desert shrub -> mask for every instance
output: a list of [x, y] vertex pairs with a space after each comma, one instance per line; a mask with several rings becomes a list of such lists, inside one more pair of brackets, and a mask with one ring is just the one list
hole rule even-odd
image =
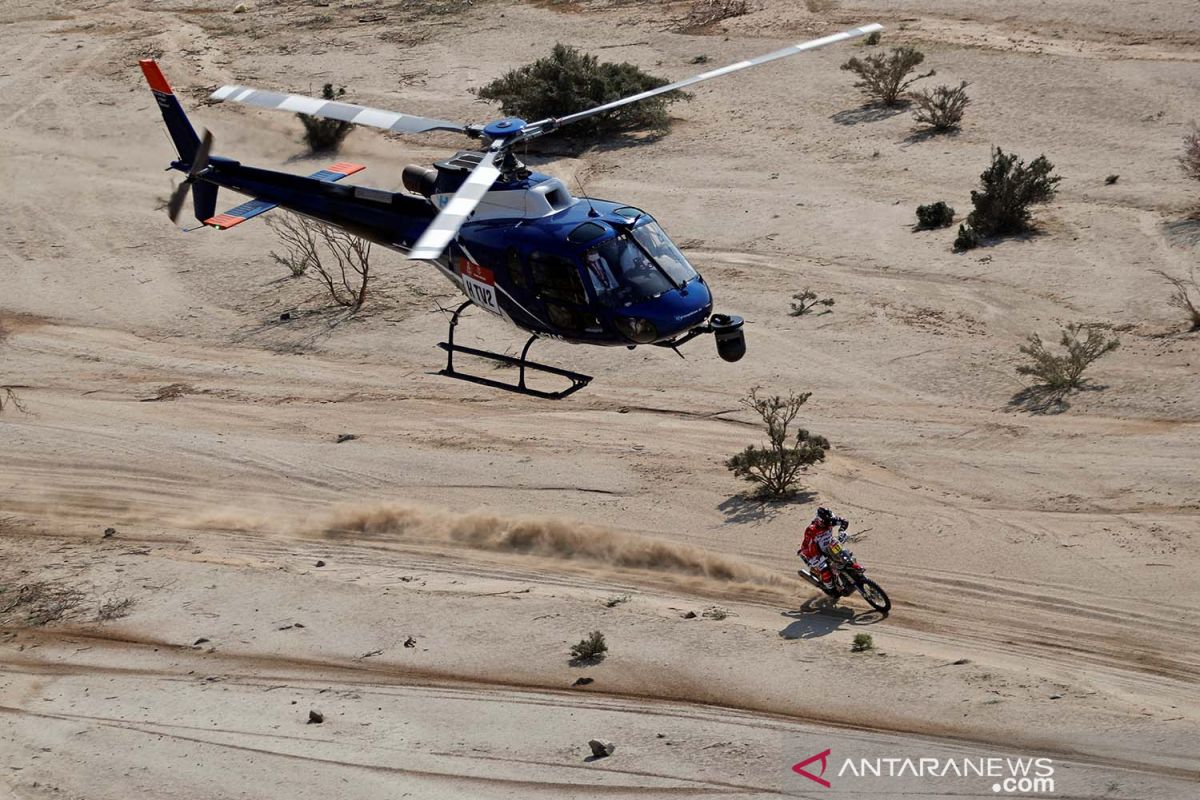
[[1030, 334], [1027, 343], [1019, 348], [1020, 352], [1028, 357], [1029, 362], [1017, 366], [1017, 373], [1036, 377], [1039, 386], [1055, 392], [1064, 393], [1081, 387], [1083, 383], [1082, 375], [1091, 363], [1119, 347], [1119, 338], [1109, 337], [1096, 327], [1072, 322], [1061, 333], [1060, 342], [1063, 352], [1058, 355], [1049, 351], [1037, 333]]
[[[569, 45], [555, 44], [549, 56], [513, 70], [478, 89], [477, 97], [500, 103], [503, 113], [533, 121], [550, 117], [563, 116], [665, 85], [668, 81], [648, 74], [632, 64], [604, 62]], [[612, 133], [647, 130], [664, 133], [671, 124], [666, 110], [669, 104], [689, 97], [682, 92], [674, 91], [583, 120], [563, 129], [561, 135], [577, 144], [590, 144]]]
[[909, 87], [918, 80], [935, 75], [936, 70], [910, 77], [912, 72], [924, 61], [924, 54], [910, 45], [891, 49], [888, 53], [878, 53], [861, 58], [853, 57], [840, 67], [858, 75], [859, 79], [854, 85], [874, 100], [889, 106], [895, 106]]
[[[298, 112], [297, 116], [305, 127], [304, 139], [312, 153], [326, 153], [335, 152], [354, 126], [351, 122], [316, 117]], [[328, 83], [323, 86], [321, 98], [327, 100], [336, 100], [345, 95], [345, 86], [335, 90], [332, 83]]]
[[585, 638], [571, 647], [571, 653], [573, 660], [581, 662], [594, 661], [602, 659], [608, 650], [603, 633], [597, 630], [592, 632]]
[[79, 590], [62, 585], [45, 582], [35, 582], [13, 587], [0, 587], [0, 623], [17, 622], [32, 626], [40, 626], [63, 619], [74, 614], [84, 599], [84, 594]]
[[747, 14], [750, 9], [748, 0], [697, 0], [692, 5], [687, 16], [680, 23], [679, 30], [683, 32], [694, 32], [702, 30], [718, 22]]
[[947, 227], [953, 222], [955, 210], [943, 201], [938, 201], [931, 204], [917, 206], [916, 213], [919, 229], [931, 229]]
[[101, 621], [107, 621], [125, 617], [130, 613], [135, 603], [134, 597], [125, 597], [123, 598], [115, 598], [107, 600], [99, 607], [97, 614], [97, 619]]
[[917, 123], [929, 127], [938, 132], [946, 132], [959, 128], [966, 107], [970, 102], [965, 90], [969, 84], [964, 81], [957, 87], [943, 85], [930, 90], [918, 91], [910, 94], [916, 106], [914, 117]]
[[972, 226], [967, 223], [961, 223], [952, 248], [957, 251], [965, 251], [979, 246], [982, 242], [983, 238]]
[[283, 254], [271, 251], [270, 256], [277, 263], [287, 267], [293, 276], [307, 276], [322, 284], [335, 304], [357, 310], [365, 302], [370, 274], [370, 242], [336, 227], [294, 214], [282, 213], [269, 219], [268, 224], [276, 234], [284, 248]]
[[830, 308], [836, 303], [832, 298], [819, 299], [817, 293], [806, 287], [802, 291], [792, 295], [791, 311], [789, 312], [791, 316], [801, 316], [810, 312], [814, 307], [818, 305]]
[[612, 608], [627, 602], [631, 599], [629, 594], [622, 594], [620, 595], [615, 595], [608, 598], [603, 603], [605, 607]]
[[811, 13], [820, 13], [834, 9], [837, 5], [837, 0], [804, 0], [805, 8]]
[[854, 638], [851, 648], [852, 652], [865, 652], [874, 648], [873, 638], [871, 634], [863, 633], [857, 633]]
[[1171, 275], [1161, 270], [1154, 271], [1170, 284], [1174, 290], [1168, 301], [1170, 305], [1183, 311], [1188, 315], [1191, 331], [1200, 330], [1200, 285], [1196, 277], [1194, 266], [1189, 269], [1188, 278], [1179, 278]]
[[1184, 149], [1179, 161], [1186, 174], [1195, 179], [1200, 181], [1200, 127], [1194, 127], [1184, 138]]
[[1054, 196], [1060, 177], [1051, 174], [1054, 166], [1042, 154], [1027, 165], [1013, 153], [1006, 154], [998, 147], [993, 150], [991, 165], [981, 175], [982, 189], [971, 191], [971, 199], [974, 209], [967, 217], [968, 227], [981, 237], [1018, 233], [1030, 229], [1030, 205], [1046, 202]]
[[864, 38], [864, 45], [869, 46], [875, 46], [879, 44], [881, 40], [881, 31], [873, 31]]
[[726, 467], [738, 477], [757, 485], [760, 494], [769, 497], [782, 497], [792, 492], [798, 481], [799, 473], [807, 466], [824, 460], [826, 451], [830, 446], [826, 439], [801, 428], [796, 430], [794, 436], [789, 436], [789, 429], [811, 393], [768, 396], [759, 395], [759, 387], [754, 387], [741, 403], [758, 414], [766, 427], [769, 441], [767, 447], [751, 446], [726, 461]]

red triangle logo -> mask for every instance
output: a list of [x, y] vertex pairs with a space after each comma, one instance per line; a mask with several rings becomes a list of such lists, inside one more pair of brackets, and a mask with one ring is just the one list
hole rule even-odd
[[[831, 783], [822, 777], [827, 767], [827, 761], [832, 749], [827, 749], [822, 752], [812, 756], [792, 766], [792, 770], [797, 773], [817, 783], [826, 788], [831, 788]], [[813, 774], [804, 768], [818, 761], [820, 762], [820, 770], [818, 774]]]

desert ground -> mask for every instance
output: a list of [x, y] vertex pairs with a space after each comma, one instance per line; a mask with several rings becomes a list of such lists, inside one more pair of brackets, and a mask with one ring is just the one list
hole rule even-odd
[[[0, 415], [0, 797], [39, 798], [934, 797], [994, 796], [990, 779], [837, 777], [824, 789], [790, 766], [829, 748], [831, 772], [846, 758], [1051, 757], [1057, 798], [1193, 798], [1200, 780], [1200, 348], [1153, 269], [1182, 275], [1200, 259], [1194, 215], [1200, 189], [1174, 161], [1200, 106], [1200, 11], [1193, 0], [1138, 2], [751, 2], [752, 13], [697, 31], [679, 32], [689, 2], [284, 2], [218, 3], [31, 0], [0, 5], [0, 379], [17, 397]], [[534, 356], [597, 376], [587, 389], [558, 403], [519, 397], [436, 376], [453, 288], [430, 267], [380, 250], [370, 300], [357, 315], [327, 308], [314, 282], [293, 279], [267, 255], [278, 244], [261, 219], [228, 231], [174, 229], [163, 211], [173, 152], [136, 61], [155, 56], [196, 124], [214, 132], [216, 153], [268, 168], [312, 172], [293, 116], [204, 102], [226, 82], [311, 94], [333, 81], [355, 102], [470, 123], [500, 116], [470, 90], [562, 42], [675, 79], [791, 43], [875, 20], [886, 26], [883, 45], [917, 45], [938, 74], [919, 85], [970, 81], [971, 106], [957, 136], [916, 136], [911, 113], [870, 110], [840, 65], [863, 45], [836, 46], [696, 86], [660, 140], [528, 159], [541, 170], [652, 212], [708, 279], [719, 310], [747, 317], [747, 357], [721, 362], [706, 337], [675, 353], [539, 343]], [[1060, 193], [1035, 211], [1040, 233], [954, 254], [953, 229], [913, 232], [914, 206], [943, 198], [964, 215], [993, 145], [1055, 163]], [[800, 420], [834, 444], [793, 503], [756, 503], [722, 461], [764, 434], [739, 401], [750, 390], [813, 392]], [[1068, 321], [1110, 325], [1122, 347], [1092, 367], [1093, 387], [1053, 414], [1021, 407], [1018, 347], [1032, 331], [1052, 340]], [[832, 605], [794, 575], [800, 533], [819, 503], [852, 519], [856, 552], [896, 603], [884, 618], [854, 598]], [[428, 163], [466, 145], [452, 134], [398, 137], [360, 128], [336, 157], [369, 165], [348, 182], [396, 190], [405, 163]], [[475, 313], [459, 329], [460, 342], [514, 353], [522, 333]], [[808, 285], [837, 302], [830, 314], [789, 317], [789, 296]], [[611, 649], [600, 664], [571, 666], [568, 647], [598, 629]], [[611, 757], [586, 761], [591, 737], [616, 743]], [[876, 649], [850, 652], [864, 631]]]

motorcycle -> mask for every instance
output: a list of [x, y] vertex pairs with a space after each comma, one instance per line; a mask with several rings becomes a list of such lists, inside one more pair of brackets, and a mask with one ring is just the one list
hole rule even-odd
[[832, 531], [817, 539], [817, 543], [825, 557], [824, 566], [828, 566], [833, 576], [832, 587], [826, 587], [817, 575], [807, 568], [798, 570], [798, 574], [830, 597], [837, 599], [848, 596], [857, 591], [873, 609], [885, 614], [891, 610], [891, 602], [885, 591], [874, 581], [865, 577], [865, 569], [854, 557], [852, 552], [842, 546], [849, 538], [843, 529], [837, 536], [835, 541]]

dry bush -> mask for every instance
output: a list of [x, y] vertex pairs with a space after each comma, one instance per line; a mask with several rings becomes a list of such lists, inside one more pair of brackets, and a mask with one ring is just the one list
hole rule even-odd
[[751, 10], [747, 0], [698, 0], [693, 3], [687, 16], [681, 22], [679, 28], [680, 32], [690, 32], [702, 30], [718, 22], [745, 15]]
[[[313, 154], [335, 152], [354, 126], [352, 123], [340, 120], [329, 119], [298, 113], [297, 116], [305, 127], [304, 139]], [[335, 90], [332, 83], [326, 83], [322, 89], [321, 98], [330, 101], [337, 100], [345, 95], [345, 86]]]
[[370, 242], [337, 227], [293, 214], [283, 213], [268, 219], [268, 223], [286, 249], [282, 255], [274, 251], [270, 253], [273, 260], [289, 269], [293, 276], [306, 276], [322, 284], [335, 304], [357, 310], [365, 302], [370, 274]]
[[943, 85], [934, 89], [914, 92], [911, 96], [916, 106], [914, 117], [917, 123], [928, 126], [938, 133], [959, 129], [966, 107], [970, 102], [965, 90], [969, 84], [963, 80], [958, 87]]
[[[1061, 394], [1081, 388], [1084, 382], [1081, 375], [1096, 360], [1119, 347], [1119, 338], [1109, 337], [1096, 327], [1079, 323], [1071, 323], [1061, 331], [1060, 344], [1064, 352], [1060, 354], [1050, 353], [1036, 332], [1030, 335], [1027, 344], [1020, 347], [1020, 352], [1030, 358], [1029, 362], [1018, 366], [1017, 373], [1036, 377], [1039, 387]], [[1080, 338], [1085, 331], [1086, 337]]]
[[[814, 307], [818, 305], [830, 308], [836, 303], [832, 298], [818, 299], [818, 295], [806, 286], [802, 291], [792, 295], [791, 311], [788, 313], [792, 316], [801, 316], [810, 312]], [[831, 313], [828, 310], [824, 313]]]
[[970, 192], [974, 210], [968, 215], [966, 224], [959, 229], [959, 236], [955, 243], [955, 249], [969, 249], [979, 244], [985, 237], [1018, 233], [1031, 229], [1030, 205], [1047, 202], [1055, 195], [1057, 183], [1062, 179], [1052, 174], [1054, 166], [1042, 154], [1027, 165], [1014, 154], [1006, 154], [998, 147], [993, 150], [991, 165], [981, 175], [982, 189]]
[[124, 598], [115, 598], [107, 600], [99, 607], [97, 614], [97, 620], [102, 621], [107, 621], [122, 618], [129, 615], [136, 601], [131, 597]]
[[912, 84], [921, 79], [935, 75], [936, 70], [910, 77], [912, 72], [924, 61], [924, 54], [910, 45], [891, 49], [888, 53], [878, 53], [861, 58], [853, 57], [840, 67], [859, 75], [859, 80], [854, 85], [871, 98], [888, 106], [897, 105], [903, 95]]
[[1184, 137], [1184, 150], [1180, 158], [1181, 165], [1187, 175], [1200, 181], [1200, 127], [1193, 127], [1193, 130]]
[[592, 632], [585, 638], [571, 647], [572, 659], [577, 662], [593, 662], [603, 659], [608, 650], [603, 633], [597, 630]]
[[14, 588], [4, 587], [0, 589], [0, 623], [16, 619], [30, 626], [39, 626], [61, 620], [79, 608], [84, 598], [84, 594], [76, 589], [46, 582], [34, 582]]
[[1174, 291], [1168, 300], [1168, 304], [1185, 312], [1189, 319], [1191, 331], [1200, 330], [1200, 283], [1196, 278], [1195, 265], [1189, 269], [1188, 278], [1179, 278], [1160, 270], [1153, 271], [1173, 286]]
[[767, 447], [751, 446], [726, 461], [726, 467], [738, 477], [757, 485], [761, 496], [777, 498], [790, 494], [798, 483], [799, 473], [807, 466], [824, 460], [829, 443], [824, 437], [811, 434], [805, 429], [797, 429], [793, 437], [789, 437], [789, 428], [812, 393], [766, 396], [759, 395], [759, 387], [754, 387], [741, 403], [759, 415], [767, 429], [769, 443]]

